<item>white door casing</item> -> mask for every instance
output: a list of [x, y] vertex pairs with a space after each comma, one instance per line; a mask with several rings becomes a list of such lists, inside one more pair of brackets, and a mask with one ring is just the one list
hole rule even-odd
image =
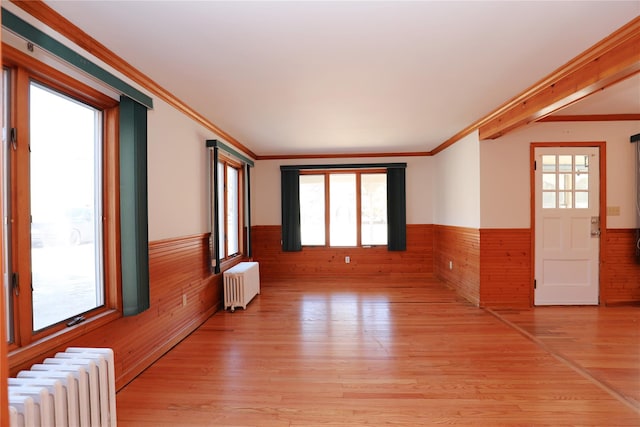
[[599, 301], [600, 192], [599, 147], [545, 147], [534, 147], [535, 171], [535, 211], [535, 280], [534, 301], [535, 305], [597, 305]]

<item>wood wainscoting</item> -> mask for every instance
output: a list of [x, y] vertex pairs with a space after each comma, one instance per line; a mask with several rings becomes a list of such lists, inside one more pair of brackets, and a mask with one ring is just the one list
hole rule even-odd
[[[12, 364], [9, 356], [11, 375], [15, 375], [19, 370], [28, 369], [33, 363], [41, 363], [43, 359], [65, 349], [70, 346], [91, 347], [108, 347], [114, 349], [115, 359], [116, 388], [120, 389], [143, 371], [170, 349], [192, 332], [222, 306], [222, 275], [214, 275], [209, 272], [208, 245], [208, 235], [191, 236], [152, 242], [149, 246], [150, 280], [150, 308], [135, 316], [119, 318], [70, 341], [60, 340], [59, 346], [51, 351], [37, 355], [34, 359]], [[83, 328], [83, 324], [77, 326]]]
[[460, 295], [475, 305], [480, 305], [480, 233], [478, 229], [452, 226], [436, 225], [434, 229], [434, 270], [436, 277], [443, 281]]
[[636, 263], [635, 252], [636, 229], [607, 229], [606, 236], [604, 260], [601, 271], [605, 284], [601, 298], [601, 302], [608, 305], [626, 303], [636, 303], [640, 302], [640, 264]]
[[[400, 277], [433, 277], [433, 225], [409, 224], [407, 228], [407, 251], [388, 251], [386, 247], [349, 248], [306, 247], [301, 252], [283, 252], [281, 248], [281, 225], [258, 225], [252, 227], [253, 258], [260, 263], [261, 278], [268, 280], [280, 280], [290, 278], [333, 277], [361, 277], [388, 274]], [[346, 256], [350, 257], [350, 263], [345, 262]]]
[[532, 303], [532, 250], [531, 229], [480, 229], [480, 305], [490, 307], [508, 307], [517, 308], [530, 307]]

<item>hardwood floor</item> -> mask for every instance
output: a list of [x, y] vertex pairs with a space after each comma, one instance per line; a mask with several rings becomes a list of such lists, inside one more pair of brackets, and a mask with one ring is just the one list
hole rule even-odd
[[243, 311], [216, 313], [202, 326], [117, 394], [118, 426], [335, 426], [380, 425], [420, 426], [440, 424], [465, 425], [577, 425], [622, 426], [640, 425], [640, 381], [639, 310], [635, 307], [601, 308], [549, 308], [519, 311], [480, 309], [460, 300], [440, 283], [427, 280], [392, 281], [382, 277], [357, 283], [328, 281], [262, 283], [262, 293]]

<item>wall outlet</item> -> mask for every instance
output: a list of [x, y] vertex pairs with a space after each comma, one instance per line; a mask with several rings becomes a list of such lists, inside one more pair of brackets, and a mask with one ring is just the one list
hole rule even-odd
[[185, 294], [183, 294], [182, 299], [182, 305], [184, 308], [187, 304], [187, 295]]
[[350, 263], [350, 256], [345, 256], [345, 263], [348, 264]]
[[449, 270], [453, 270], [453, 262], [451, 259], [449, 262]]

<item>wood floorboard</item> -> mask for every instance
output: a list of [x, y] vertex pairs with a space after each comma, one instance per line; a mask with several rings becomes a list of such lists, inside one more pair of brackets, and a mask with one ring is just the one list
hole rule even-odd
[[514, 425], [558, 426], [567, 425], [602, 426], [640, 426], [640, 406], [636, 406], [640, 391], [640, 364], [637, 308], [555, 308], [491, 311], [478, 308], [458, 299], [452, 291], [433, 279], [391, 280], [379, 277], [364, 281], [287, 281], [262, 283], [262, 292], [245, 310], [218, 313], [117, 394], [118, 426], [352, 426], [367, 425], [424, 426], [441, 424], [487, 426]]

